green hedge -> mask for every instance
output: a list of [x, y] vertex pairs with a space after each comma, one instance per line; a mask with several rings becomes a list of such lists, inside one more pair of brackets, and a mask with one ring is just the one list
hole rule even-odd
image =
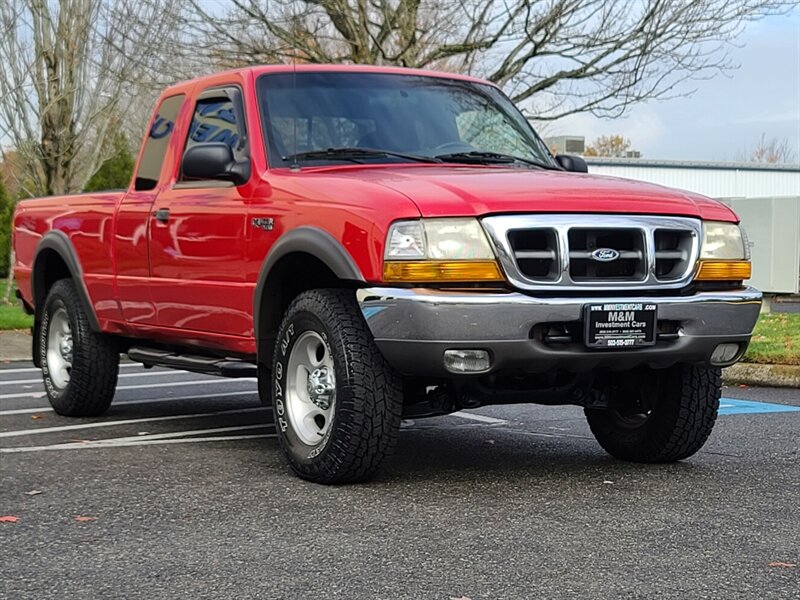
[[10, 228], [14, 205], [6, 190], [1, 177], [0, 178], [0, 277], [5, 277], [8, 275], [9, 263], [10, 241]]

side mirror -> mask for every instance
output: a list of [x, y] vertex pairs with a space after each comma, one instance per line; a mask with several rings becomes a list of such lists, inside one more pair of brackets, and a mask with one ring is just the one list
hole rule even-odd
[[214, 180], [229, 181], [237, 185], [245, 184], [250, 179], [250, 164], [249, 160], [236, 161], [230, 148], [227, 144], [219, 142], [210, 142], [196, 145], [185, 152], [182, 162], [182, 173], [185, 178], [200, 180]]
[[575, 155], [557, 155], [555, 158], [559, 165], [565, 170], [571, 172], [584, 173], [588, 173], [588, 168], [587, 164], [583, 158]]

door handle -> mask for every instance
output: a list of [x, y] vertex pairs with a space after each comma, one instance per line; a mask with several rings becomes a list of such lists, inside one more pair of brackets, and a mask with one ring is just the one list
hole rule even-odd
[[154, 214], [156, 220], [165, 224], [169, 219], [170, 212], [169, 209], [158, 209]]

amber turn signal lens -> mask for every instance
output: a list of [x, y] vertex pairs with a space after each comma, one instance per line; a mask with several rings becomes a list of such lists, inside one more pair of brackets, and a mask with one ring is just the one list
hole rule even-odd
[[503, 281], [504, 279], [496, 261], [388, 261], [384, 263], [383, 280], [389, 282], [421, 283], [430, 282], [468, 282]]
[[704, 260], [699, 262], [698, 270], [695, 276], [695, 280], [700, 281], [738, 281], [750, 279], [752, 270], [750, 261], [738, 260], [734, 261], [724, 260]]

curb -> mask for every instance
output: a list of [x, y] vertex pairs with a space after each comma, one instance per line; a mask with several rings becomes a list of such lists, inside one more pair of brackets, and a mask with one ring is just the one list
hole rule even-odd
[[31, 361], [32, 345], [31, 336], [30, 332], [23, 330], [5, 330], [0, 332], [0, 362], [4, 362], [26, 360]]
[[738, 363], [730, 367], [723, 369], [722, 376], [724, 384], [744, 384], [754, 386], [800, 388], [800, 366], [788, 365], [776, 365], [745, 363]]

